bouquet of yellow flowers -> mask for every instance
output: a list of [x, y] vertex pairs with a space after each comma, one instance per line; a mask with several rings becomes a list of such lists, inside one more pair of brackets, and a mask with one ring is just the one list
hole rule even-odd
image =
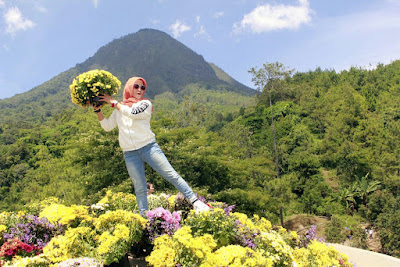
[[70, 86], [71, 96], [72, 102], [82, 107], [86, 107], [90, 105], [94, 104], [98, 106], [102, 105], [103, 103], [97, 100], [97, 96], [104, 94], [113, 95], [117, 94], [121, 86], [121, 82], [113, 75], [109, 72], [104, 70], [93, 70], [86, 72], [79, 75], [75, 78]]

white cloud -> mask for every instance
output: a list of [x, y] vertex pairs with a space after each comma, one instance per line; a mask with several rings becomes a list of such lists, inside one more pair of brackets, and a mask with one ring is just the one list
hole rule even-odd
[[7, 27], [6, 32], [12, 34], [12, 35], [21, 30], [26, 30], [35, 26], [35, 24], [30, 20], [23, 17], [21, 12], [20, 11], [17, 7], [13, 7], [13, 8], [8, 9], [4, 16], [4, 19], [7, 25]]
[[205, 38], [209, 41], [211, 41], [211, 38], [207, 31], [205, 29], [203, 25], [201, 25], [199, 31], [196, 33], [194, 35], [195, 38]]
[[196, 22], [199, 23], [200, 21], [200, 16], [196, 16]]
[[5, 2], [2, 0], [0, 0], [0, 8], [6, 7], [5, 6]]
[[311, 15], [312, 11], [307, 0], [299, 0], [299, 5], [295, 6], [291, 5], [275, 5], [267, 4], [259, 6], [249, 13], [244, 16], [240, 23], [234, 23], [234, 33], [238, 34], [247, 31], [254, 33], [259, 33], [284, 29], [298, 29], [303, 24], [311, 22]]
[[42, 13], [47, 13], [48, 9], [47, 11], [47, 7], [46, 9], [45, 7], [38, 4], [35, 5], [36, 10]]
[[98, 6], [99, 0], [92, 0], [92, 2], [95, 8], [99, 7]]
[[178, 38], [184, 32], [191, 30], [191, 27], [178, 20], [176, 20], [176, 22], [174, 24], [170, 25], [169, 29], [171, 30], [174, 37], [174, 38]]
[[224, 16], [224, 12], [222, 11], [220, 12], [218, 12], [214, 13], [213, 17], [215, 18], [219, 18], [223, 16]]

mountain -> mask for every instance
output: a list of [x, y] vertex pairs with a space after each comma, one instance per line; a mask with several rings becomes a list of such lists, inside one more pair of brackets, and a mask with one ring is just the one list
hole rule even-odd
[[130, 34], [112, 41], [98, 50], [94, 55], [83, 62], [25, 93], [6, 99], [0, 100], [0, 118], [2, 122], [15, 120], [19, 114], [25, 114], [17, 119], [28, 122], [33, 118], [39, 118], [43, 120], [59, 112], [63, 109], [73, 106], [69, 96], [69, 85], [75, 77], [81, 73], [94, 69], [104, 69], [114, 74], [122, 83], [122, 87], [131, 76], [143, 76], [148, 82], [147, 96], [153, 98], [157, 95], [167, 92], [178, 93], [190, 84], [200, 84], [205, 88], [213, 90], [223, 90], [236, 92], [243, 95], [255, 95], [256, 91], [236, 81], [213, 64], [206, 62], [203, 57], [162, 31], [151, 29], [142, 29], [136, 33]]
[[[245, 86], [234, 79], [225, 72], [220, 68], [216, 65], [212, 63], [209, 63], [210, 65], [213, 69], [218, 78], [226, 82], [232, 86], [237, 89], [244, 90], [242, 91], [246, 93], [248, 92], [248, 88], [249, 87]], [[252, 91], [251, 93], [253, 93]]]

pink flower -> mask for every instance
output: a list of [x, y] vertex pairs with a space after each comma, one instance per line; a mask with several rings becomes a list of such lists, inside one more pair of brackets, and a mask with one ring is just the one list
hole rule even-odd
[[163, 218], [166, 222], [170, 223], [173, 223], [174, 221], [174, 220], [171, 214], [170, 213], [166, 213], [166, 215], [165, 213]]
[[155, 215], [156, 214], [152, 211], [147, 211], [147, 215], [149, 218], [153, 218]]
[[157, 217], [162, 217], [164, 209], [162, 208], [156, 208], [154, 211]]
[[178, 212], [174, 211], [172, 215], [177, 222], [180, 222], [181, 218]]

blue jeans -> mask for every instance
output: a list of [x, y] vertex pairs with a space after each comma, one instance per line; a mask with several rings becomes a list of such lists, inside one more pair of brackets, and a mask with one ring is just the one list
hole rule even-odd
[[168, 181], [174, 185], [189, 201], [194, 201], [197, 197], [183, 178], [176, 172], [167, 159], [160, 147], [156, 142], [153, 142], [137, 150], [127, 151], [123, 152], [128, 172], [133, 182], [140, 214], [144, 215], [146, 210], [148, 210], [147, 191], [147, 183], [145, 175], [145, 171], [144, 162], [146, 162], [156, 171]]

